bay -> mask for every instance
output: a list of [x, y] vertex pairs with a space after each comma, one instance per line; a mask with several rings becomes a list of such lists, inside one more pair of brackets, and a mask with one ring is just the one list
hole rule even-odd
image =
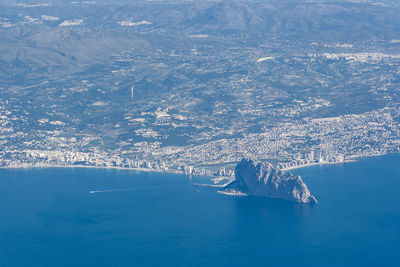
[[194, 184], [211, 182], [208, 177], [191, 177], [183, 175], [108, 169], [72, 168], [12, 169], [0, 169], [0, 266], [229, 266], [398, 266], [400, 262], [397, 255], [400, 248], [400, 155], [389, 155], [380, 157], [363, 158], [353, 163], [307, 167], [291, 171], [302, 177], [319, 202], [315, 205], [299, 204], [277, 199], [254, 197], [235, 197], [218, 194], [215, 188], [199, 187]]

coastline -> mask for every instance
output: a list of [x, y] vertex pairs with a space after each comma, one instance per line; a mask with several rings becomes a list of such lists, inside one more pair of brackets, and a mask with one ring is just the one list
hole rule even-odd
[[[85, 168], [106, 169], [127, 170], [131, 171], [146, 172], [150, 172], [170, 174], [178, 174], [191, 176], [192, 175], [211, 178], [211, 179], [222, 178], [228, 178], [224, 176], [207, 175], [199, 174], [191, 174], [178, 171], [174, 170], [162, 170], [143, 168], [133, 168], [114, 166], [76, 165], [70, 165], [48, 164], [43, 163], [39, 164], [21, 163], [23, 164], [14, 165], [0, 166], [0, 169], [18, 169], [41, 168]], [[279, 170], [286, 171], [319, 165], [334, 165], [338, 164], [355, 162], [359, 159], [370, 157], [378, 157], [391, 154], [398, 154], [396, 153], [379, 153], [381, 154], [376, 154], [358, 155], [350, 156], [348, 160], [346, 160], [339, 162], [316, 162], [293, 166], [285, 168]]]
[[[301, 165], [294, 166], [280, 169], [280, 170], [284, 171], [288, 171], [301, 168], [313, 166], [320, 165], [333, 165], [345, 163], [355, 162], [358, 160], [354, 159], [349, 159], [351, 160], [346, 160], [339, 162], [319, 162], [309, 163]], [[362, 155], [361, 157], [363, 157]], [[357, 158], [359, 158], [358, 156]]]
[[288, 171], [301, 168], [319, 165], [333, 165], [345, 163], [357, 162], [359, 159], [371, 157], [378, 157], [393, 154], [399, 154], [397, 153], [380, 153], [378, 154], [374, 154], [358, 155], [350, 156], [348, 160], [346, 160], [339, 162], [316, 162], [299, 165], [280, 169], [283, 171]]
[[[125, 170], [143, 172], [169, 173], [174, 174], [191, 175], [189, 174], [188, 174], [176, 171], [172, 171], [161, 170], [142, 168], [130, 168], [114, 166], [101, 166], [79, 165], [68, 165], [46, 164], [31, 164], [25, 163], [27, 164], [13, 165], [5, 166], [1, 166], [0, 169], [20, 169], [41, 168], [84, 168], [105, 169], [110, 169]], [[199, 176], [201, 176], [200, 173]]]

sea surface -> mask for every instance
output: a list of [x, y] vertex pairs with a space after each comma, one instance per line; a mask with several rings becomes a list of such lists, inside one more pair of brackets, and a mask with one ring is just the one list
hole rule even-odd
[[0, 266], [400, 266], [400, 154], [379, 157], [363, 158], [357, 162], [338, 165], [315, 166], [291, 171], [302, 176], [311, 191], [319, 201], [317, 205], [299, 204], [281, 200], [256, 197], [236, 197], [217, 194], [215, 188], [194, 186], [194, 183], [210, 183], [209, 178], [124, 170], [71, 168], [15, 169], [0, 169]]

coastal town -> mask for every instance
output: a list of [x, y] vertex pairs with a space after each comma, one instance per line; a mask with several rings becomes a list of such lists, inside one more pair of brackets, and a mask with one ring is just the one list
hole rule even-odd
[[[79, 18], [65, 13], [62, 18], [52, 14], [39, 14], [43, 10], [18, 6], [9, 6], [11, 14], [0, 18], [0, 33], [2, 37], [4, 52], [0, 54], [0, 166], [5, 167], [42, 166], [80, 166], [123, 168], [215, 176], [232, 177], [235, 165], [244, 157], [268, 162], [283, 170], [318, 164], [346, 163], [360, 157], [400, 152], [400, 101], [399, 84], [400, 42], [397, 37], [365, 38], [320, 35], [300, 29], [295, 35], [276, 35], [261, 25], [257, 28], [244, 25], [231, 31], [212, 30], [214, 24], [205, 24], [201, 29], [192, 19], [182, 25], [171, 18], [171, 23], [157, 22], [159, 17], [150, 12], [146, 18], [136, 19], [131, 16], [138, 10], [113, 14], [107, 21], [84, 11]], [[114, 44], [96, 46], [96, 50], [88, 49], [88, 43]], [[58, 47], [45, 53], [36, 47]], [[201, 8], [186, 2], [181, 8]], [[15, 31], [30, 32], [16, 38]], [[73, 50], [63, 46], [68, 39]], [[19, 57], [24, 54], [33, 53], [31, 57]], [[154, 8], [163, 8], [154, 2]]]
[[[82, 139], [61, 137], [58, 131], [52, 132], [47, 145], [55, 147], [47, 150], [43, 149], [4, 150], [0, 152], [0, 167], [20, 167], [77, 166], [112, 168], [121, 168], [213, 176], [221, 176], [232, 177], [234, 164], [243, 157], [272, 162], [280, 169], [285, 170], [318, 164], [331, 164], [351, 161], [358, 157], [388, 154], [400, 152], [400, 124], [392, 119], [399, 116], [399, 110], [386, 108], [359, 115], [348, 115], [330, 118], [310, 119], [294, 123], [283, 123], [261, 134], [248, 135], [242, 138], [228, 139], [223, 139], [195, 146], [188, 146], [184, 147], [172, 146], [163, 147], [158, 143], [142, 142], [134, 145], [134, 150], [116, 150], [108, 152], [93, 148], [85, 144], [87, 137]], [[23, 137], [22, 133], [14, 133], [12, 128], [3, 127], [10, 123], [7, 116], [2, 115], [2, 133], [10, 136]], [[79, 148], [86, 148], [80, 152]]]

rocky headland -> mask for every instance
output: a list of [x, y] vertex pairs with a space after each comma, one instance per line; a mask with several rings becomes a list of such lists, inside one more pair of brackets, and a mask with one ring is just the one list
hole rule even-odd
[[296, 176], [288, 172], [277, 169], [270, 163], [260, 163], [256, 164], [253, 160], [243, 158], [235, 168], [235, 180], [225, 186], [221, 193], [227, 194], [248, 195], [262, 196], [272, 198], [278, 198], [296, 202], [309, 203], [317, 203], [316, 197], [312, 196], [306, 185], [303, 181], [300, 176]]

